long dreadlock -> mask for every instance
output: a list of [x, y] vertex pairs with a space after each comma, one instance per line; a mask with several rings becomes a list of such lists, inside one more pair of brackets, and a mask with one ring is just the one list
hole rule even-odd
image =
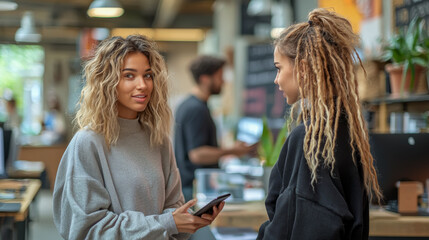
[[302, 100], [293, 105], [291, 111], [291, 117], [294, 118], [293, 114], [299, 106], [301, 111], [296, 121], [304, 123], [306, 131], [304, 142], [304, 152], [307, 163], [311, 171], [311, 184], [317, 183], [317, 169], [322, 163], [333, 171], [335, 163], [334, 153], [339, 119], [342, 114], [346, 116], [348, 123], [353, 160], [356, 165], [356, 151], [359, 156], [363, 171], [365, 188], [371, 200], [375, 196], [376, 200], [380, 201], [382, 197], [377, 178], [376, 171], [373, 165], [373, 158], [370, 152], [368, 133], [361, 109], [358, 93], [358, 84], [353, 67], [356, 60], [363, 69], [362, 61], [357, 54], [355, 47], [360, 39], [353, 31], [349, 21], [333, 12], [323, 9], [316, 9], [309, 13], [308, 22], [293, 25], [286, 29], [274, 43], [280, 53], [294, 60], [294, 66], [299, 87], [299, 92]]

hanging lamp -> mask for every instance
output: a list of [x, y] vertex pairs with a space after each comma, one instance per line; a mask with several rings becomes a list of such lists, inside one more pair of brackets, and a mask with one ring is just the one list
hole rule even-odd
[[40, 42], [41, 38], [41, 34], [36, 31], [35, 26], [33, 14], [31, 11], [26, 11], [23, 16], [21, 20], [21, 27], [19, 28], [15, 34], [15, 41], [20, 42]]
[[16, 10], [18, 6], [18, 4], [13, 0], [0, 0], [0, 11], [9, 11]]
[[87, 14], [91, 17], [108, 18], [112, 18], [119, 17], [124, 13], [124, 10], [120, 4], [120, 3], [115, 0], [93, 0], [94, 1], [90, 4]]

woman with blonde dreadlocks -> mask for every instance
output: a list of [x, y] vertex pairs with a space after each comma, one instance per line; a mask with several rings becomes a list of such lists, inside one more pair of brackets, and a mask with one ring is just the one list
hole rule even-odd
[[275, 41], [274, 64], [278, 71], [275, 82], [283, 92], [288, 104], [293, 104], [291, 113], [298, 109], [297, 125], [290, 134], [284, 145], [277, 164], [272, 168], [266, 205], [269, 220], [260, 227], [258, 239], [312, 239], [368, 239], [369, 225], [369, 201], [372, 197], [380, 201], [381, 195], [368, 141], [368, 134], [362, 114], [357, 89], [357, 83], [353, 68], [354, 60], [359, 58], [354, 47], [358, 41], [358, 36], [353, 33], [350, 23], [344, 18], [325, 9], [316, 9], [309, 13], [309, 21], [293, 25], [282, 32], [279, 38]]

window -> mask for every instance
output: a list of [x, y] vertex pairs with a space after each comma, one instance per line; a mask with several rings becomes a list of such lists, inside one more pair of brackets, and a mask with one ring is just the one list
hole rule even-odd
[[15, 99], [17, 112], [17, 116], [19, 120], [18, 127], [24, 135], [35, 135], [39, 134], [41, 130], [42, 110], [42, 93], [44, 66], [44, 50], [41, 46], [33, 45], [22, 45], [0, 44], [0, 97], [4, 100], [0, 102], [0, 122], [8, 122], [11, 118], [7, 108], [7, 102], [11, 99]]

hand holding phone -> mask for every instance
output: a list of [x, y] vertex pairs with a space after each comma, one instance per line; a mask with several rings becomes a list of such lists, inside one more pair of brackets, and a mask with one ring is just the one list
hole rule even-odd
[[214, 206], [218, 206], [221, 202], [227, 199], [232, 194], [228, 193], [227, 194], [221, 195], [211, 201], [203, 207], [197, 211], [197, 212], [192, 215], [200, 217], [204, 214], [212, 214], [213, 212], [213, 208]]

